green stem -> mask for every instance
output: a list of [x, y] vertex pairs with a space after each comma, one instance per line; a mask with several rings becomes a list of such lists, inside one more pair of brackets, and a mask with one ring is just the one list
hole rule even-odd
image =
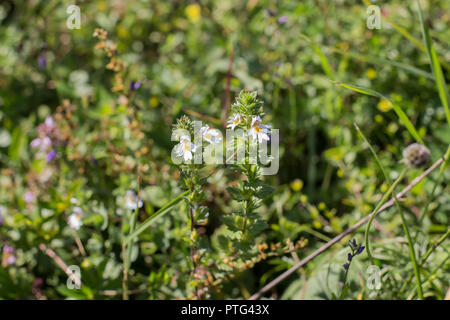
[[[432, 245], [421, 259], [419, 263], [419, 267], [422, 267], [428, 258], [437, 247], [448, 237], [450, 233], [450, 229], [448, 229], [446, 233], [440, 238], [436, 242], [433, 246]], [[404, 292], [404, 291], [407, 287], [411, 281], [413, 277], [411, 274], [406, 281], [404, 283], [400, 290], [400, 292]]]
[[295, 88], [294, 88], [290, 86], [289, 88], [289, 92], [290, 110], [291, 124], [292, 128], [291, 129], [295, 131], [297, 119], [297, 110], [296, 101]]
[[[429, 277], [424, 281], [424, 285], [426, 285], [431, 282], [435, 278], [439, 271], [441, 271], [445, 265], [447, 261], [450, 257], [450, 255], [447, 255], [447, 257], [431, 272], [430, 273]], [[413, 291], [408, 298], [408, 300], [413, 298], [414, 296], [414, 289]]]
[[122, 289], [123, 292], [122, 293], [123, 300], [128, 300], [129, 296], [128, 295], [128, 287], [127, 283], [128, 279], [127, 260], [126, 255], [126, 245], [124, 241], [122, 244], [122, 250], [123, 270]]
[[409, 249], [411, 261], [413, 265], [414, 272], [416, 279], [417, 287], [417, 291], [419, 299], [419, 300], [423, 300], [423, 294], [421, 281], [420, 276], [420, 267], [418, 266], [413, 244], [406, 221], [405, 217], [401, 208], [400, 204], [396, 200], [396, 205], [401, 217], [403, 228], [407, 238], [408, 242]]
[[383, 196], [381, 200], [377, 205], [375, 209], [372, 211], [371, 216], [366, 227], [365, 234], [365, 244], [368, 256], [372, 263], [374, 263], [372, 255], [370, 250], [369, 239], [369, 233], [372, 222], [376, 215], [376, 214], [383, 204], [386, 202], [393, 192], [398, 184], [404, 177], [407, 171], [407, 168], [405, 168], [394, 182], [389, 189]]
[[[438, 176], [432, 190], [430, 197], [429, 197], [422, 213], [419, 219], [419, 223], [417, 224], [421, 225], [424, 219], [428, 212], [429, 206], [429, 204], [433, 201], [434, 197], [435, 191], [440, 182], [448, 160], [450, 155], [450, 146], [449, 146], [445, 155], [444, 156], [444, 162], [441, 167], [439, 171]], [[417, 232], [415, 240], [416, 239], [417, 239]]]

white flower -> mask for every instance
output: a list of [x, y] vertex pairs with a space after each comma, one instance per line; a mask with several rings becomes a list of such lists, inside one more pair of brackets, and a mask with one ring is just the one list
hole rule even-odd
[[81, 218], [82, 220], [83, 213], [82, 209], [79, 207], [75, 207], [74, 210], [74, 212], [69, 216], [68, 221], [69, 226], [73, 229], [77, 230], [81, 229], [80, 228], [83, 224]]
[[45, 125], [47, 130], [50, 131], [54, 129], [55, 128], [55, 124], [54, 120], [52, 116], [47, 116], [45, 120]]
[[143, 202], [141, 198], [137, 196], [135, 192], [131, 190], [129, 190], [126, 195], [125, 198], [125, 207], [130, 210], [135, 210], [138, 206], [140, 209], [143, 205]]
[[254, 140], [258, 140], [259, 144], [260, 142], [261, 144], [263, 140], [269, 141], [269, 136], [268, 136], [270, 125], [265, 125], [261, 124], [261, 118], [258, 116], [254, 116], [252, 119], [251, 128], [249, 133], [253, 138]]
[[176, 155], [183, 158], [185, 162], [188, 161], [192, 160], [193, 156], [192, 153], [195, 152], [196, 147], [194, 145], [191, 141], [190, 137], [186, 135], [180, 137], [180, 143], [176, 145], [174, 150], [175, 150]]
[[200, 129], [200, 133], [203, 138], [208, 142], [213, 144], [218, 143], [221, 141], [222, 141], [222, 136], [218, 129], [210, 128], [207, 124]]
[[39, 148], [44, 151], [51, 147], [52, 143], [51, 139], [49, 137], [45, 136], [42, 138], [37, 138], [31, 141], [30, 146], [33, 148]]
[[233, 130], [241, 121], [242, 120], [241, 115], [236, 113], [226, 122], [228, 123], [227, 128], [231, 128]]

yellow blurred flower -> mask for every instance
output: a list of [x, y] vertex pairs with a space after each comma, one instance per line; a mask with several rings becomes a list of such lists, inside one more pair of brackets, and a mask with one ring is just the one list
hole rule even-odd
[[186, 7], [185, 12], [186, 15], [189, 20], [189, 21], [194, 22], [194, 23], [199, 21], [201, 16], [201, 10], [200, 5], [196, 4], [191, 4]]
[[305, 195], [301, 195], [300, 197], [300, 201], [303, 203], [307, 203], [308, 199], [309, 198]]
[[150, 107], [155, 108], [157, 107], [159, 103], [159, 99], [156, 97], [152, 97], [149, 99], [149, 103]]
[[369, 68], [366, 73], [367, 77], [371, 80], [375, 78], [376, 77], [376, 73], [375, 69], [371, 68]]
[[107, 10], [108, 6], [107, 8], [107, 4], [106, 1], [101, 1], [97, 3], [97, 6], [98, 10], [103, 12]]
[[129, 38], [130, 34], [127, 29], [127, 28], [124, 27], [120, 25], [118, 27], [117, 25], [116, 31], [119, 36], [120, 37], [125, 39]]
[[296, 180], [292, 181], [290, 185], [293, 191], [300, 192], [303, 187], [303, 181], [299, 179], [294, 179]]
[[384, 183], [380, 186], [380, 191], [383, 193], [387, 192], [388, 188], [388, 185]]
[[391, 102], [385, 99], [382, 99], [378, 104], [378, 106], [377, 106], [380, 111], [385, 112], [389, 111], [392, 107], [392, 106]]
[[318, 209], [321, 210], [325, 210], [327, 208], [325, 203], [324, 202], [320, 202], [318, 206]]
[[320, 221], [316, 220], [314, 221], [313, 222], [313, 227], [317, 229], [320, 229], [322, 227], [322, 223]]

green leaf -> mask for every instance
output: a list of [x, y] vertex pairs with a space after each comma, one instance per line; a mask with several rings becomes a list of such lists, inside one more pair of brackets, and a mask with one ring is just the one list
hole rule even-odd
[[13, 160], [19, 160], [24, 154], [26, 149], [27, 139], [26, 135], [25, 135], [20, 126], [19, 126], [14, 129], [14, 130], [12, 134], [11, 141], [11, 143], [9, 147], [9, 157]]
[[251, 225], [248, 230], [250, 233], [254, 233], [254, 234], [264, 230], [270, 227], [269, 226], [264, 220], [258, 220], [252, 224]]
[[237, 201], [242, 201], [246, 200], [246, 199], [241, 190], [236, 187], [229, 187], [226, 189], [233, 199]]
[[263, 199], [269, 196], [274, 190], [275, 189], [271, 186], [266, 184], [263, 184], [260, 189], [259, 189], [255, 195], [260, 199]]
[[222, 220], [225, 225], [232, 231], [237, 232], [235, 231], [240, 231], [237, 224], [235, 220], [235, 217], [230, 215], [231, 216], [226, 216], [222, 217]]

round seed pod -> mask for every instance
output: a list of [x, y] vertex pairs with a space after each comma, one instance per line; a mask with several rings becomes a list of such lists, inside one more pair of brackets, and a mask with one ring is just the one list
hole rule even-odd
[[409, 167], [418, 168], [425, 166], [428, 162], [430, 158], [430, 151], [424, 146], [418, 143], [413, 143], [403, 150], [403, 158], [405, 162]]

